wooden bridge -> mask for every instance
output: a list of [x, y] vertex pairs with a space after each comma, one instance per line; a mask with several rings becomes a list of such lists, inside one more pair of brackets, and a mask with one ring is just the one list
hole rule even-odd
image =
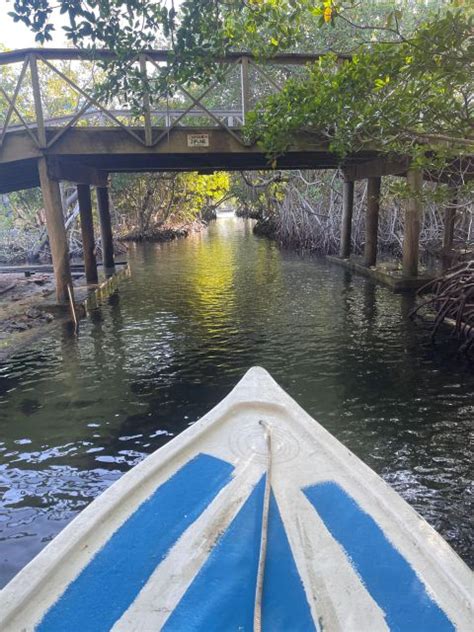
[[[168, 51], [150, 51], [139, 54], [129, 62], [130, 73], [144, 85], [141, 106], [128, 107], [115, 98], [99, 97], [93, 85], [97, 61], [115, 58], [111, 51], [80, 51], [73, 49], [27, 49], [0, 54], [0, 132], [0, 194], [41, 185], [54, 269], [58, 302], [67, 300], [71, 276], [59, 182], [65, 180], [77, 184], [81, 219], [86, 277], [91, 284], [97, 280], [90, 186], [96, 186], [104, 265], [108, 271], [114, 268], [112, 232], [109, 207], [108, 175], [117, 172], [192, 171], [208, 173], [218, 170], [251, 170], [268, 168], [268, 161], [258, 144], [247, 142], [241, 130], [250, 109], [263, 97], [281, 89], [287, 79], [296, 73], [304, 73], [306, 65], [317, 60], [321, 55], [284, 54], [262, 64], [247, 53], [233, 53], [216, 61], [218, 79], [204, 88], [180, 84], [151, 97], [149, 85], [166, 71], [170, 56]], [[421, 207], [416, 194], [422, 184], [422, 173], [409, 171], [407, 158], [388, 159], [369, 149], [348, 157], [343, 164], [329, 150], [327, 141], [304, 130], [293, 141], [286, 154], [278, 159], [278, 169], [329, 169], [342, 167], [345, 177], [341, 257], [348, 258], [350, 249], [354, 180], [369, 178], [365, 264], [372, 267], [376, 260], [380, 182], [383, 175], [407, 176], [414, 193], [405, 218], [404, 274], [409, 277], [417, 276]], [[56, 82], [56, 94], [46, 96], [48, 83]]]

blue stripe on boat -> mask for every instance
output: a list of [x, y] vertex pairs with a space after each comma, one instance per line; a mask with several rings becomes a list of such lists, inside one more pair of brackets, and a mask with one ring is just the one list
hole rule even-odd
[[[190, 632], [194, 631], [219, 632], [231, 630], [249, 631], [253, 629], [254, 600], [259, 552], [265, 478], [262, 478], [224, 534], [220, 538], [206, 562], [163, 627], [161, 632]], [[279, 632], [314, 631], [314, 625], [301, 581], [296, 568], [276, 502], [272, 495], [269, 515], [268, 542], [263, 595], [263, 629]]]
[[387, 539], [381, 529], [373, 519], [359, 507], [355, 500], [334, 482], [326, 482], [303, 489], [304, 493], [315, 508], [331, 534], [345, 550], [359, 576], [374, 600], [384, 612], [387, 624], [392, 632], [436, 632], [453, 631], [455, 628], [445, 614], [428, 594], [425, 587], [409, 564]]
[[297, 570], [284, 527], [278, 508], [277, 502], [271, 494], [268, 530], [268, 542], [263, 593], [263, 629], [268, 631], [297, 632], [311, 632], [315, 627], [301, 579]]
[[71, 584], [47, 613], [37, 628], [40, 632], [65, 631], [103, 632], [110, 629], [129, 607], [163, 558], [189, 525], [194, 522], [217, 494], [230, 480], [233, 469], [231, 464], [208, 455], [200, 454], [186, 464], [154, 492], [126, 521], [112, 536]]

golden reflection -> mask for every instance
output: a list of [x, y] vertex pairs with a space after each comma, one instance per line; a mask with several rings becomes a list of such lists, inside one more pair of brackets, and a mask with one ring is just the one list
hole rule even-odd
[[[236, 295], [234, 282], [237, 266], [235, 245], [231, 239], [200, 239], [193, 252], [193, 264], [188, 284], [191, 294], [189, 302], [195, 316], [201, 327], [211, 334], [216, 333], [215, 323], [219, 323], [220, 330], [224, 322], [232, 321], [234, 315]], [[226, 220], [218, 220], [222, 223], [219, 228], [222, 235], [234, 230], [233, 226], [226, 226]]]
[[[281, 258], [276, 247], [265, 240], [255, 240], [252, 234], [250, 223], [234, 218], [222, 218], [217, 220], [218, 225], [211, 226], [209, 233], [196, 239], [192, 255], [192, 265], [188, 285], [188, 305], [202, 334], [213, 335], [225, 329], [237, 329], [247, 321], [247, 317], [260, 305], [264, 308], [270, 308], [270, 302], [280, 295], [275, 290], [275, 284], [280, 287], [283, 283], [281, 265]], [[236, 289], [247, 283], [258, 288], [258, 292], [251, 296], [251, 304], [247, 304], [249, 296]], [[236, 233], [244, 234], [245, 245], [242, 249], [241, 236], [236, 241]]]

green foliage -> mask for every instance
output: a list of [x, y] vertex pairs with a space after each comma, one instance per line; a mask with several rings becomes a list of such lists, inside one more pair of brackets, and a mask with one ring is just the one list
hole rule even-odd
[[[348, 61], [341, 64], [334, 55], [327, 55], [309, 69], [307, 77], [289, 80], [281, 92], [263, 101], [249, 117], [248, 134], [251, 139], [260, 141], [271, 158], [287, 151], [294, 134], [304, 130], [317, 134], [342, 159], [352, 152], [371, 149], [391, 153], [410, 154], [415, 165], [441, 166], [447, 159], [473, 151], [472, 120], [472, 76], [474, 57], [474, 44], [472, 37], [473, 20], [465, 12], [450, 12], [436, 20], [420, 26], [410, 40], [397, 44], [375, 44], [368, 50], [362, 48]], [[426, 154], [435, 149], [437, 156], [436, 163]]]
[[42, 225], [42, 221], [40, 217], [40, 212], [42, 209], [42, 202], [41, 193], [39, 188], [25, 190], [11, 193], [7, 195], [0, 195], [0, 229], [17, 229], [20, 231], [27, 231], [34, 230]]
[[[347, 38], [349, 28], [360, 26], [368, 30], [370, 37], [382, 30], [386, 38], [391, 33], [399, 37], [399, 27], [408, 22], [409, 29], [416, 14], [425, 16], [430, 8], [450, 4], [439, 0], [374, 0], [362, 3], [356, 0], [184, 0], [177, 4], [164, 0], [59, 0], [9, 0], [14, 7], [9, 14], [15, 22], [21, 21], [36, 33], [36, 40], [42, 44], [51, 40], [54, 31], [53, 16], [63, 15], [70, 24], [63, 29], [72, 44], [83, 47], [103, 46], [111, 48], [120, 56], [126, 57], [131, 52], [159, 46], [167, 42], [179, 57], [192, 50], [194, 64], [199, 59], [204, 62], [199, 68], [206, 73], [209, 52], [223, 51], [230, 46], [248, 45], [250, 49], [268, 46], [269, 50], [293, 47], [297, 41], [301, 43], [307, 34], [315, 35], [315, 28], [327, 34], [321, 27], [327, 27]], [[452, 4], [464, 5], [462, 0]]]
[[204, 210], [217, 204], [228, 195], [229, 187], [229, 175], [222, 171], [207, 176], [192, 172], [186, 173], [139, 174], [117, 174], [112, 180], [112, 196], [116, 208], [120, 215], [120, 221], [126, 233], [131, 233], [141, 238], [163, 226], [178, 226], [194, 221]]
[[[76, 113], [82, 103], [82, 97], [62, 78], [44, 63], [38, 63], [38, 70], [45, 118], [51, 118], [65, 116]], [[83, 60], [79, 62], [57, 60], [56, 65], [57, 69], [76, 84], [93, 92], [93, 85], [103, 81], [104, 75], [91, 62]], [[4, 96], [3, 91], [12, 99], [16, 89], [21, 70], [21, 64], [8, 64], [0, 66], [0, 128], [2, 127], [7, 113], [10, 108], [9, 100]], [[21, 84], [15, 105], [20, 114], [27, 122], [34, 121], [36, 117], [30, 75], [28, 70]], [[10, 121], [10, 125], [21, 124], [17, 114], [13, 112]], [[0, 53], [3, 49], [0, 45]]]
[[[118, 58], [101, 64], [107, 70], [108, 80], [103, 83], [103, 92], [109, 96], [118, 94], [131, 104], [139, 104], [144, 85], [138, 68], [131, 66], [130, 62], [139, 51], [156, 48], [171, 48], [170, 65], [159, 79], [151, 81], [152, 92], [162, 92], [165, 88], [172, 92], [174, 75], [181, 80], [197, 78], [202, 82], [215, 76], [220, 67], [209, 60], [216, 54], [224, 52], [227, 42], [223, 28], [223, 14], [227, 9], [226, 4], [212, 0], [185, 0], [179, 6], [179, 16], [173, 4], [165, 0], [72, 0], [12, 0], [13, 10], [9, 14], [14, 21], [21, 21], [36, 33], [35, 39], [42, 45], [51, 41], [54, 29], [53, 16], [59, 14], [67, 18], [69, 25], [63, 28], [67, 39], [75, 46], [88, 49], [105, 48], [112, 49]], [[229, 5], [241, 3], [230, 0]]]
[[[304, 129], [321, 136], [342, 159], [350, 152], [369, 148], [390, 153], [408, 153], [415, 164], [441, 168], [454, 156], [471, 152], [472, 109], [472, 13], [467, 2], [434, 0], [373, 0], [362, 3], [355, 0], [185, 0], [176, 7], [165, 0], [57, 0], [14, 0], [12, 16], [34, 30], [40, 43], [51, 38], [51, 16], [58, 11], [68, 16], [70, 24], [66, 31], [71, 43], [84, 47], [106, 47], [115, 51], [119, 57], [107, 65], [107, 79], [101, 89], [109, 99], [118, 94], [122, 100], [140, 109], [145, 88], [153, 101], [173, 93], [177, 82], [185, 83], [193, 89], [193, 82], [202, 86], [218, 75], [220, 68], [214, 58], [230, 50], [248, 49], [263, 58], [285, 50], [328, 50], [351, 53], [353, 59], [341, 65], [330, 52], [306, 74], [289, 81], [281, 93], [263, 101], [250, 118], [248, 138], [260, 140], [271, 158], [285, 152], [294, 133]], [[170, 62], [157, 77], [144, 80], [137, 65], [130, 63], [138, 51], [163, 45], [171, 49]]]
[[[172, 92], [176, 81], [198, 81], [202, 85], [216, 76], [221, 69], [214, 58], [230, 50], [248, 50], [265, 57], [284, 50], [353, 52], [354, 46], [373, 41], [401, 41], [411, 33], [421, 19], [426, 19], [432, 10], [449, 6], [449, 2], [441, 0], [373, 0], [362, 3], [356, 0], [184, 0], [178, 4], [163, 0], [68, 0], [9, 0], [13, 6], [9, 15], [16, 21], [21, 21], [34, 31], [38, 43], [48, 43], [54, 30], [53, 17], [61, 13], [70, 24], [63, 29], [72, 44], [84, 48], [110, 48], [119, 57], [106, 63], [108, 80], [102, 86], [107, 95], [119, 94], [130, 103], [139, 105], [144, 83], [138, 68], [130, 63], [137, 52], [152, 48], [167, 48], [171, 50], [170, 63], [160, 78], [151, 80], [151, 94], [163, 92], [165, 88]], [[459, 0], [455, 4], [465, 4]]]
[[[262, 47], [264, 55], [269, 52], [278, 40], [278, 48], [296, 49], [300, 51], [313, 52], [335, 51], [339, 53], [350, 53], [358, 46], [380, 41], [389, 42], [398, 42], [409, 36], [422, 20], [427, 20], [431, 13], [446, 7], [447, 3], [442, 0], [370, 0], [363, 2], [347, 0], [343, 1], [333, 0], [301, 0], [293, 1], [277, 2], [279, 18], [272, 21], [272, 37], [267, 43], [261, 34], [268, 21], [265, 8], [265, 3], [261, 3], [262, 9], [250, 16], [241, 15], [243, 31], [254, 22], [252, 29], [257, 35], [258, 47]], [[252, 50], [256, 47], [249, 37], [248, 45]], [[283, 38], [278, 34], [282, 30]]]

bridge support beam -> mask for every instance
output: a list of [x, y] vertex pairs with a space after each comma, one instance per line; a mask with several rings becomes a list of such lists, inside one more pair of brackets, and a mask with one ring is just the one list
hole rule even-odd
[[95, 252], [95, 245], [93, 221], [91, 195], [90, 186], [86, 184], [77, 184], [78, 199], [80, 215], [84, 262], [86, 279], [88, 283], [98, 283], [97, 266]]
[[102, 245], [103, 261], [104, 270], [106, 274], [113, 273], [115, 268], [112, 229], [111, 222], [109, 196], [108, 188], [100, 186], [96, 188]]
[[68, 285], [72, 293], [73, 289], [69, 258], [69, 254], [59, 183], [49, 178], [46, 159], [41, 157], [38, 162], [38, 169], [41, 188], [45, 210], [47, 228], [56, 284], [56, 298], [58, 303], [64, 303], [69, 300]]
[[419, 252], [419, 238], [421, 222], [422, 208], [421, 198], [423, 181], [423, 174], [421, 170], [417, 169], [410, 169], [407, 173], [407, 182], [410, 193], [410, 197], [407, 203], [405, 215], [405, 220], [402, 269], [404, 277], [414, 277], [418, 275]]
[[244, 56], [241, 59], [241, 96], [242, 120], [245, 125], [247, 115], [250, 108], [250, 95], [249, 72], [249, 58]]
[[375, 266], [377, 258], [378, 224], [380, 199], [381, 177], [369, 177], [367, 180], [367, 199], [366, 222], [366, 236], [364, 254], [364, 265], [367, 267]]
[[341, 229], [340, 256], [345, 259], [349, 258], [351, 250], [351, 241], [352, 223], [354, 194], [354, 181], [348, 180], [344, 180], [343, 187], [343, 205]]
[[454, 237], [454, 232], [456, 217], [456, 211], [457, 199], [456, 190], [453, 186], [449, 202], [445, 209], [444, 218], [443, 252], [443, 270], [447, 269], [452, 264], [452, 252]]

